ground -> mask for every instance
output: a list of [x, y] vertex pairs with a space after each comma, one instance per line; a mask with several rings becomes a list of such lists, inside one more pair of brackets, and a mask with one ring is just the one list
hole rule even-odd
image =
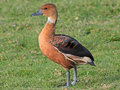
[[[39, 10], [42, 5], [48, 3], [52, 3], [56, 5], [58, 10], [58, 21], [56, 27], [56, 34], [65, 34], [75, 38], [77, 40], [90, 51], [93, 55], [95, 59], [95, 63], [96, 67], [91, 66], [87, 65], [78, 66], [78, 81], [75, 86], [65, 87], [59, 89], [67, 90], [71, 89], [78, 90], [101, 90], [105, 89], [112, 90], [116, 90], [120, 89], [120, 0], [64, 0], [60, 1], [52, 0], [1, 0], [0, 3], [0, 90], [27, 90], [31, 89], [33, 90], [40, 89], [44, 90], [49, 89], [54, 89], [58, 90], [57, 86], [66, 84], [66, 73], [64, 69], [59, 65], [51, 61], [43, 55], [39, 48], [38, 43], [38, 38], [39, 34], [47, 21], [47, 18], [42, 16], [34, 17], [30, 17], [30, 13], [31, 14]], [[71, 81], [73, 74], [73, 70], [71, 70]]]

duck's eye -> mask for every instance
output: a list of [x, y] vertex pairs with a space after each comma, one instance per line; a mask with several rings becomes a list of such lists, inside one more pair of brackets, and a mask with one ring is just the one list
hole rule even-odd
[[43, 8], [46, 10], [47, 10], [47, 8]]

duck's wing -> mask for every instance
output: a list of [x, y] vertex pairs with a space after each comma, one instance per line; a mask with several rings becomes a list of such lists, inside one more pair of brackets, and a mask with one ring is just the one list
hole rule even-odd
[[[94, 59], [92, 55], [85, 47], [81, 45], [78, 41], [71, 37], [66, 35], [55, 35], [52, 41], [51, 42], [53, 46], [65, 55], [65, 56], [74, 60], [85, 59], [83, 58], [90, 59], [92, 63], [94, 60]], [[87, 57], [89, 58], [86, 58]]]

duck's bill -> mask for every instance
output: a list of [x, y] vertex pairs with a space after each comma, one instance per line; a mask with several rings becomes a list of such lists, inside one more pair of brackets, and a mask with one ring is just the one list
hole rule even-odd
[[41, 9], [35, 13], [34, 13], [29, 16], [34, 16], [43, 15], [42, 11], [41, 10]]

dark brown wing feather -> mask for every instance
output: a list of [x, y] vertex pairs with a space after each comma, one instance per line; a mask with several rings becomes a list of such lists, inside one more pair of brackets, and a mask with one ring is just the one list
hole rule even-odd
[[58, 34], [57, 36], [56, 34], [51, 42], [53, 45], [54, 46], [60, 51], [67, 54], [71, 54], [77, 56], [82, 57], [86, 56], [90, 58], [94, 61], [94, 59], [91, 53], [83, 46], [76, 40], [73, 38], [69, 36], [65, 35]]

